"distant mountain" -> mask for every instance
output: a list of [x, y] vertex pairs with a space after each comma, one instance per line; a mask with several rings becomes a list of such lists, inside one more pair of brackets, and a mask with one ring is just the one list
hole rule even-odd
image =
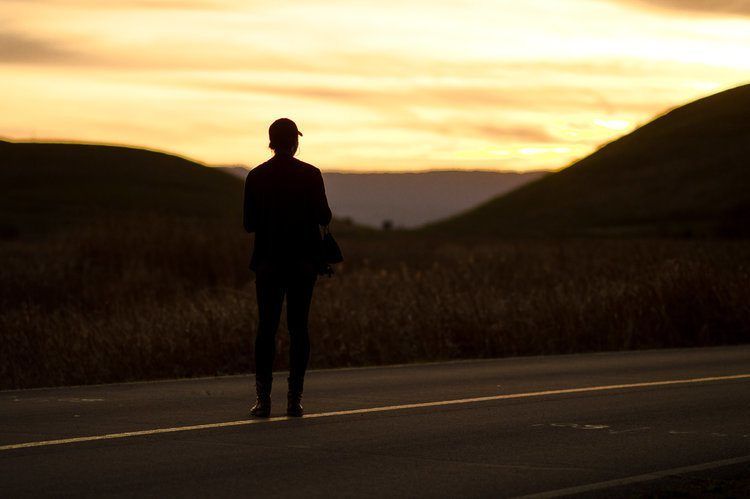
[[471, 211], [430, 226], [428, 230], [456, 233], [513, 236], [582, 235], [727, 236], [750, 236], [750, 84], [697, 100], [671, 111], [629, 134], [604, 146], [593, 154], [565, 169], [528, 184], [508, 194], [496, 198]]
[[[379, 227], [387, 220], [397, 227], [411, 228], [459, 213], [500, 194], [504, 193], [543, 176], [546, 172], [527, 172], [523, 173], [474, 171], [431, 171], [416, 173], [323, 173], [329, 202], [334, 213], [341, 218], [349, 218], [358, 223]], [[248, 170], [240, 166], [221, 167], [224, 171], [244, 178]]]

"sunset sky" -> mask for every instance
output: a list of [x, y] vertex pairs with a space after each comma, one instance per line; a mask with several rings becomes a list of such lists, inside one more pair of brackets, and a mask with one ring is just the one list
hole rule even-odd
[[267, 126], [282, 115], [296, 120], [303, 133], [299, 157], [326, 170], [414, 170], [438, 168], [514, 170], [558, 169], [675, 105], [750, 81], [750, 1], [681, 0], [304, 0], [267, 2], [248, 0], [0, 0], [0, 138], [90, 141], [144, 146], [176, 153], [210, 164], [257, 164], [268, 158]]

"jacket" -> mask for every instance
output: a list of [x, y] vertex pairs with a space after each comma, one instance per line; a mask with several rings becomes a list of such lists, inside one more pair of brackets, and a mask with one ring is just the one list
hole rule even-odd
[[245, 231], [256, 234], [250, 265], [251, 270], [257, 270], [259, 264], [264, 263], [287, 265], [293, 263], [318, 263], [320, 256], [320, 225], [329, 225], [332, 215], [326, 197], [322, 174], [318, 168], [290, 156], [277, 155], [266, 162], [252, 169], [248, 174], [245, 181], [243, 208], [243, 222]]

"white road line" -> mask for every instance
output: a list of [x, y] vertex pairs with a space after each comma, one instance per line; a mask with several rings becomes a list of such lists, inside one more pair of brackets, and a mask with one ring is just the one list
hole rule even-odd
[[750, 455], [734, 458], [659, 471], [623, 478], [577, 486], [517, 497], [516, 499], [548, 499], [595, 491], [649, 481], [676, 475], [707, 470], [722, 467], [750, 462]]
[[[480, 402], [527, 398], [566, 394], [581, 393], [648, 387], [689, 384], [742, 379], [750, 379], [750, 374], [738, 374], [732, 375], [685, 379], [598, 386], [529, 392], [440, 401], [396, 405], [306, 414], [303, 419], [318, 418], [382, 412], [431, 407], [475, 403]], [[78, 443], [101, 440], [108, 440], [168, 433], [212, 429], [284, 421], [297, 418], [279, 417], [246, 420], [152, 429], [117, 433], [12, 444], [0, 446], [0, 451], [56, 445]]]

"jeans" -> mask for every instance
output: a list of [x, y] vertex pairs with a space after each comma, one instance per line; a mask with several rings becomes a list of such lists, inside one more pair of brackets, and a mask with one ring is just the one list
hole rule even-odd
[[310, 354], [310, 345], [308, 327], [309, 310], [317, 274], [315, 267], [311, 264], [303, 263], [284, 264], [276, 263], [260, 263], [256, 271], [256, 289], [259, 321], [255, 347], [256, 381], [270, 385], [272, 381], [272, 372], [275, 355], [276, 335], [281, 316], [282, 306], [285, 296], [287, 301], [287, 324], [290, 337], [289, 366], [289, 389], [301, 392]]

